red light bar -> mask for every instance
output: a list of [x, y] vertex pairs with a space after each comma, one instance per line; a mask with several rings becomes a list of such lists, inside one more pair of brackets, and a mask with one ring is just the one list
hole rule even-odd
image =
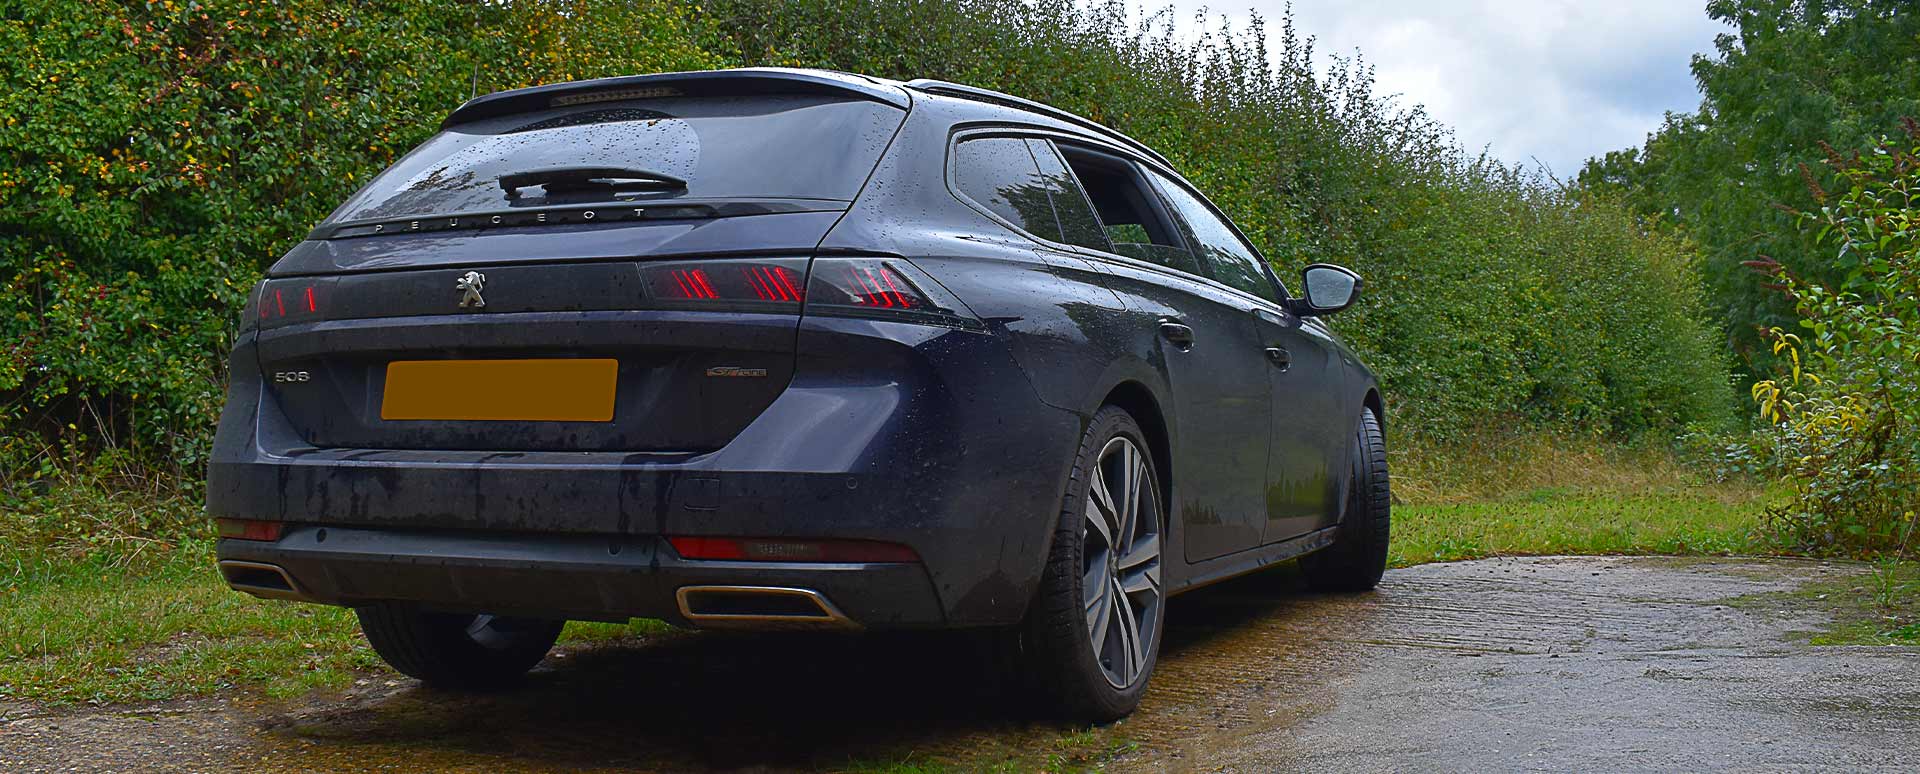
[[322, 302], [328, 300], [333, 283], [330, 279], [291, 279], [269, 280], [262, 285], [257, 304], [258, 319], [260, 327], [271, 327], [295, 323], [323, 320], [320, 310]]
[[745, 302], [751, 305], [766, 303], [797, 307], [805, 298], [805, 259], [723, 259], [697, 262], [679, 262], [645, 267], [643, 272], [651, 298], [674, 302], [717, 302], [714, 307], [723, 307], [735, 302]]
[[284, 531], [285, 523], [276, 521], [269, 521], [230, 519], [216, 519], [219, 538], [270, 542], [279, 540]]
[[690, 537], [668, 537], [669, 542], [684, 559], [701, 560], [844, 563], [902, 563], [920, 561], [917, 552], [904, 545], [875, 541], [766, 538]]

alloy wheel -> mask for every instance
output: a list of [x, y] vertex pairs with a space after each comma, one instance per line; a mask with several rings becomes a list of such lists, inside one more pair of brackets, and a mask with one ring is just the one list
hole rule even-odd
[[1083, 606], [1093, 652], [1111, 686], [1127, 689], [1141, 678], [1153, 649], [1164, 597], [1162, 579], [1159, 498], [1142, 449], [1125, 436], [1112, 438], [1101, 450], [1090, 481], [1083, 523]]

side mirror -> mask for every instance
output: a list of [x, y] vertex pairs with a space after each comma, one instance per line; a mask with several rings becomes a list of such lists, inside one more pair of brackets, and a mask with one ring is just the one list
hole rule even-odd
[[1358, 300], [1363, 283], [1359, 275], [1343, 267], [1329, 264], [1315, 264], [1307, 267], [1303, 272], [1304, 298], [1293, 300], [1293, 311], [1302, 316], [1320, 316], [1332, 314], [1350, 306]]

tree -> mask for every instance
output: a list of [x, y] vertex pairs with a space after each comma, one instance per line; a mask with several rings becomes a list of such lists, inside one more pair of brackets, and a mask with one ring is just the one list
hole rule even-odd
[[1781, 295], [1765, 287], [1773, 281], [1747, 268], [1747, 262], [1771, 258], [1798, 275], [1821, 281], [1842, 281], [1832, 256], [1794, 228], [1794, 212], [1813, 206], [1816, 188], [1833, 184], [1826, 143], [1843, 155], [1872, 149], [1878, 138], [1898, 129], [1900, 117], [1920, 115], [1920, 6], [1908, 0], [1712, 0], [1706, 13], [1735, 29], [1718, 37], [1713, 56], [1696, 56], [1692, 69], [1704, 97], [1697, 113], [1670, 116], [1642, 149], [1617, 152], [1588, 162], [1578, 184], [1589, 189], [1622, 191], [1650, 228], [1679, 230], [1699, 246], [1713, 307], [1727, 322], [1733, 350], [1752, 361], [1769, 359], [1760, 331], [1788, 323], [1794, 311]]

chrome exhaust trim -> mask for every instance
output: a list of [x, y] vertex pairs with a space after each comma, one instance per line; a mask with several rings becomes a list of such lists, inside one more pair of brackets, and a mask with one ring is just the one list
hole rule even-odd
[[264, 599], [302, 601], [310, 600], [282, 567], [273, 564], [236, 560], [220, 560], [217, 566], [230, 588]]
[[729, 585], [682, 586], [676, 593], [679, 612], [689, 623], [706, 628], [747, 628], [770, 629], [792, 628], [859, 629], [860, 625], [845, 615], [822, 594], [812, 589], [780, 587]]

